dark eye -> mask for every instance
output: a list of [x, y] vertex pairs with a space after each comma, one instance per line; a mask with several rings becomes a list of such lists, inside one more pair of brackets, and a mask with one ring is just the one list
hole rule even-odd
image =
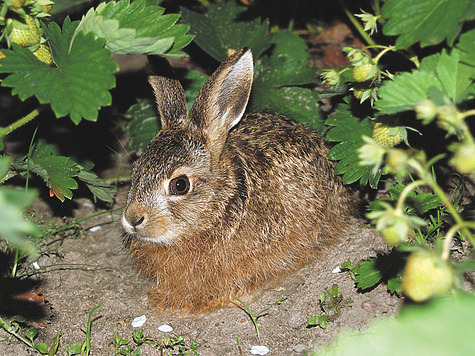
[[170, 188], [170, 193], [174, 195], [182, 195], [186, 194], [189, 190], [190, 186], [190, 183], [188, 177], [184, 176], [180, 176], [176, 178], [175, 178], [170, 181], [169, 190]]

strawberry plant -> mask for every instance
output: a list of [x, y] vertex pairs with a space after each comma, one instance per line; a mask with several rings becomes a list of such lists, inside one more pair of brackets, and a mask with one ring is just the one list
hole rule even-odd
[[[475, 242], [471, 232], [475, 226], [466, 213], [468, 208], [462, 204], [455, 191], [446, 192], [437, 177], [441, 166], [447, 166], [461, 174], [475, 174], [473, 162], [474, 142], [469, 122], [475, 115], [473, 108], [475, 67], [474, 29], [464, 25], [475, 17], [473, 3], [464, 0], [450, 1], [428, 0], [421, 3], [404, 0], [390, 0], [380, 3], [376, 0], [374, 10], [353, 16], [346, 8], [347, 14], [369, 44], [363, 49], [345, 48], [350, 66], [323, 72], [324, 82], [335, 88], [344, 83], [349, 87], [335, 113], [327, 119], [326, 124], [332, 126], [325, 135], [328, 140], [337, 143], [330, 152], [330, 158], [337, 161], [336, 172], [342, 174], [344, 183], [357, 183], [377, 188], [382, 175], [390, 185], [390, 198], [380, 198], [370, 203], [368, 216], [390, 246], [397, 246], [400, 251], [412, 251], [405, 270], [395, 270], [387, 287], [393, 292], [402, 292], [418, 302], [452, 289], [454, 268], [458, 264], [449, 259], [455, 236], [468, 241], [473, 246]], [[362, 290], [382, 281], [383, 276], [375, 259], [361, 264], [354, 279]], [[429, 149], [434, 131], [442, 137], [435, 148]], [[473, 269], [472, 265], [463, 264], [466, 268], [458, 270]], [[356, 16], [364, 20], [364, 27], [359, 23]], [[385, 44], [377, 44], [373, 37]], [[346, 74], [351, 70], [352, 76]]]

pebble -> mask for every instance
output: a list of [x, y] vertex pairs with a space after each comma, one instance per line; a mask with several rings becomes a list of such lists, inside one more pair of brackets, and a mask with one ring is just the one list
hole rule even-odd
[[101, 229], [101, 226], [94, 226], [96, 227], [92, 227], [88, 230], [92, 232], [93, 232], [97, 231]]

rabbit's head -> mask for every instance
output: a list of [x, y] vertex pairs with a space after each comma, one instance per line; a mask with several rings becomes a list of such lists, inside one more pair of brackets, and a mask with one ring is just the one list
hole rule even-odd
[[214, 208], [210, 202], [218, 203], [228, 195], [230, 190], [236, 189], [225, 165], [219, 164], [229, 131], [240, 121], [247, 104], [252, 84], [253, 72], [252, 53], [248, 50], [241, 50], [223, 62], [200, 91], [189, 116], [183, 88], [177, 80], [159, 76], [152, 76], [148, 79], [155, 93], [161, 124], [161, 130], [151, 142], [145, 151], [135, 163], [132, 174], [132, 183], [122, 221], [125, 231], [132, 236], [147, 242], [169, 245], [179, 243], [181, 239], [206, 221], [206, 216], [212, 216]]

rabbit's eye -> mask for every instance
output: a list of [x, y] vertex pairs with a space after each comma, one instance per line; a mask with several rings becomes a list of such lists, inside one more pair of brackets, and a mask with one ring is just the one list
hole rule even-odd
[[170, 183], [169, 187], [170, 189], [170, 193], [174, 195], [182, 195], [186, 194], [189, 190], [190, 186], [190, 183], [188, 177], [184, 176], [180, 176], [171, 180]]

